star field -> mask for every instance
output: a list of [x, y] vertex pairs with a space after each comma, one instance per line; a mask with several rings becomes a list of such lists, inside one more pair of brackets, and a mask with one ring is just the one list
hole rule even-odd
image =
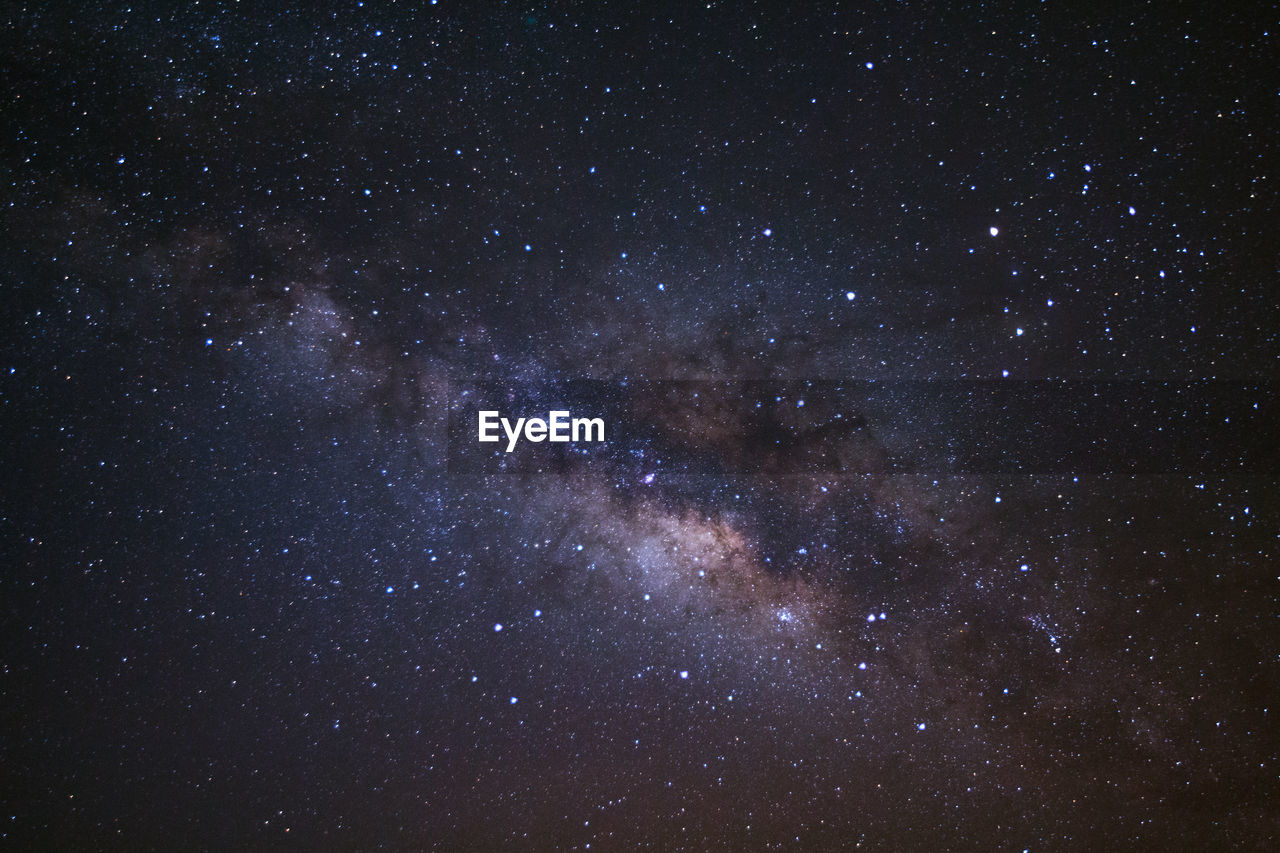
[[[1273, 849], [1277, 834], [1277, 478], [1276, 115], [1274, 9], [1120, 6], [707, 3], [471, 4], [24, 5], [0, 14], [1, 424], [4, 433], [0, 837], [15, 849], [198, 850], [912, 850]], [[500, 446], [475, 441], [478, 409], [528, 417], [561, 408], [606, 421], [604, 442]]]

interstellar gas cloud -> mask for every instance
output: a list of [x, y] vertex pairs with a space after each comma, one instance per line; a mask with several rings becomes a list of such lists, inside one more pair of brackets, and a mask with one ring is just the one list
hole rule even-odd
[[2, 14], [3, 332], [3, 790], [0, 836], [15, 849], [418, 850], [1274, 849], [1280, 828], [1277, 740], [1277, 347], [1275, 159], [1274, 10], [1071, 9], [1046, 3], [970, 7], [697, 3], [484, 5], [433, 1], [419, 5], [20, 5]]

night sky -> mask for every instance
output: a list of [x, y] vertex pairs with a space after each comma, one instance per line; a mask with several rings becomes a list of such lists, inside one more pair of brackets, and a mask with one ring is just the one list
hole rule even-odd
[[[0, 496], [0, 846], [17, 850], [974, 850], [1275, 849], [1280, 842], [1280, 474], [1277, 9], [1239, 4], [612, 3], [202, 3], [16, 4], [0, 14]], [[500, 447], [476, 441], [478, 410], [516, 418], [562, 409], [606, 421], [606, 441]]]

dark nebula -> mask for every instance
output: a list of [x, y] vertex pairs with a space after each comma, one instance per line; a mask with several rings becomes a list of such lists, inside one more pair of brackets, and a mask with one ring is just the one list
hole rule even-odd
[[[1280, 842], [1280, 674], [1276, 174], [1275, 8], [1139, 6], [702, 3], [430, 3], [419, 4], [25, 4], [0, 14], [3, 505], [0, 837], [14, 850], [1273, 850]], [[606, 421], [604, 442], [480, 444], [478, 411], [529, 418], [560, 409]]]

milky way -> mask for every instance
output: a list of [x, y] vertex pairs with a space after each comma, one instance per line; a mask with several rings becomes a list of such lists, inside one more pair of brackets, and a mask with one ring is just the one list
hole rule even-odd
[[[959, 12], [903, 5], [869, 11], [704, 4], [493, 7], [431, 2], [420, 9], [110, 6], [6, 12], [3, 31], [3, 430], [3, 837], [18, 849], [402, 850], [1273, 849], [1277, 833], [1277, 444], [1274, 162], [1273, 13], [1077, 11], [1035, 5]], [[559, 408], [608, 424], [604, 442], [479, 444], [476, 412], [531, 417]]]

